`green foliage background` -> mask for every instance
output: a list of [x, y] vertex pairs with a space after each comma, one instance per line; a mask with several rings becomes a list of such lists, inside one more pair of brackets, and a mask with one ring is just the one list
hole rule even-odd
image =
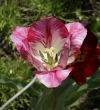
[[[53, 16], [60, 19], [65, 21], [66, 22], [80, 21], [81, 22], [88, 25], [88, 27], [97, 35], [99, 42], [100, 32], [100, 1], [98, 0], [0, 0], [0, 106], [3, 104], [11, 97], [17, 92], [21, 89], [29, 82], [30, 82], [33, 77], [31, 73], [33, 69], [33, 68], [29, 66], [26, 62], [21, 59], [19, 55], [16, 51], [15, 48], [9, 38], [9, 36], [11, 33], [13, 28], [17, 26], [29, 26], [33, 23], [32, 22], [48, 16]], [[94, 110], [96, 107], [96, 110], [100, 110], [100, 70], [98, 70], [94, 76], [92, 78], [88, 79], [87, 83], [82, 86], [77, 85], [70, 79], [65, 80], [61, 86], [57, 88], [57, 100], [56, 109], [54, 110]], [[11, 104], [6, 110], [52, 110], [53, 95], [53, 91], [36, 82], [33, 86], [26, 91], [18, 98], [13, 102]]]

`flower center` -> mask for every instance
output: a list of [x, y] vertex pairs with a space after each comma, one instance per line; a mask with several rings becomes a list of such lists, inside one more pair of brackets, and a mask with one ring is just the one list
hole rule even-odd
[[55, 51], [54, 47], [50, 47], [52, 48], [45, 48], [44, 52], [42, 53], [40, 50], [39, 53], [40, 55], [42, 60], [47, 67], [49, 69], [53, 69], [51, 68], [55, 67], [56, 63], [58, 60], [58, 55], [54, 53]]

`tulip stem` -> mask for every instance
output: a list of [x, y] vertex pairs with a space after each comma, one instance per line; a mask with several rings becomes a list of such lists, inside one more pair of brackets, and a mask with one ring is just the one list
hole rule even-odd
[[53, 94], [54, 92], [53, 97], [53, 105], [52, 110], [55, 110], [56, 109], [57, 97], [57, 93], [56, 88], [53, 88]]
[[5, 103], [3, 103], [5, 104], [0, 107], [0, 110], [4, 110], [5, 106], [6, 107], [14, 100], [19, 96], [30, 87], [33, 85], [36, 80], [36, 77], [34, 77], [31, 82], [30, 82], [22, 89], [18, 92]]

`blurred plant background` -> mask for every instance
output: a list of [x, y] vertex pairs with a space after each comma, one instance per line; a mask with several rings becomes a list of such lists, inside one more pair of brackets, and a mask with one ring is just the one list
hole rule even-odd
[[[100, 0], [0, 0], [0, 106], [3, 104], [11, 97], [17, 92], [21, 89], [29, 82], [30, 82], [33, 77], [31, 73], [33, 69], [33, 68], [29, 66], [26, 62], [21, 59], [15, 48], [9, 38], [9, 36], [11, 33], [14, 27], [19, 26], [27, 26], [31, 25], [32, 22], [48, 16], [55, 16], [55, 17], [65, 21], [66, 23], [68, 22], [79, 21], [85, 24], [90, 28], [92, 32], [97, 35], [99, 42], [100, 36]], [[61, 86], [57, 88], [57, 99], [56, 110], [100, 110], [100, 70], [98, 70], [95, 75], [87, 80], [87, 83], [81, 86], [76, 85], [71, 79], [69, 79], [65, 80]], [[6, 110], [52, 110], [53, 91], [36, 82], [33, 86], [26, 91], [19, 97], [14, 101], [12, 102], [10, 106], [5, 109]]]

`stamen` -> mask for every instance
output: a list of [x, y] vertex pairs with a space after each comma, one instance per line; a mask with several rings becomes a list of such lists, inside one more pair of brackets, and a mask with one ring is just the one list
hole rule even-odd
[[55, 48], [54, 50], [54, 47], [50, 47], [52, 48], [45, 48], [44, 52], [43, 54], [40, 50], [39, 53], [40, 55], [42, 60], [44, 63], [44, 65], [45, 63], [48, 68], [49, 69], [53, 68], [56, 64], [58, 60], [58, 54], [55, 55], [54, 52]]
[[51, 54], [49, 55], [52, 56], [54, 51], [54, 47], [50, 47], [52, 48], [47, 48], [45, 49], [45, 53]]

